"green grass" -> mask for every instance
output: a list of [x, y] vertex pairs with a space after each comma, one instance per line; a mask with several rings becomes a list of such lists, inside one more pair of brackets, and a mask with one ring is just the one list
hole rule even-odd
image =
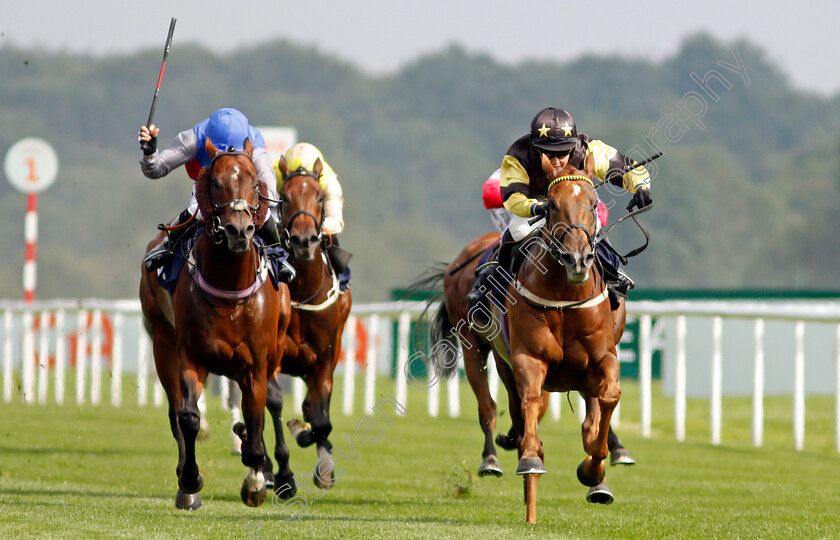
[[[673, 403], [654, 386], [653, 439], [638, 436], [638, 386], [625, 381], [620, 435], [639, 463], [633, 467], [608, 469], [607, 480], [617, 499], [611, 506], [589, 505], [584, 499], [587, 490], [575, 479], [575, 468], [583, 457], [579, 427], [565, 402], [561, 422], [546, 420], [541, 429], [548, 472], [539, 483], [538, 524], [526, 526], [521, 479], [515, 476], [516, 453], [499, 454], [505, 477], [477, 479], [474, 472], [480, 462], [481, 434], [476, 421], [475, 400], [463, 384], [460, 419], [426, 417], [426, 391], [410, 388], [406, 416], [395, 419], [375, 444], [361, 444], [353, 429], [361, 414], [361, 391], [354, 416], [334, 415], [333, 444], [347, 450], [345, 434], [351, 434], [359, 460], [336, 459], [344, 473], [333, 489], [318, 499], [299, 490], [310, 505], [300, 521], [289, 521], [292, 511], [268, 503], [257, 509], [244, 507], [237, 492], [247, 469], [229, 451], [228, 418], [217, 399], [209, 400], [210, 438], [199, 443], [198, 458], [205, 480], [202, 509], [194, 513], [174, 509], [176, 451], [164, 409], [137, 406], [130, 395], [124, 407], [3, 403], [0, 428], [0, 537], [79, 538], [250, 538], [247, 527], [260, 526], [263, 538], [501, 538], [526, 537], [595, 538], [835, 538], [840, 528], [840, 490], [837, 485], [840, 456], [834, 450], [833, 397], [808, 397], [805, 451], [793, 451], [791, 397], [769, 398], [765, 404], [767, 418], [764, 448], [752, 448], [750, 399], [724, 399], [723, 445], [709, 444], [708, 404], [701, 400], [689, 400], [686, 442], [673, 440]], [[315, 450], [292, 447], [292, 468], [299, 477], [314, 472]], [[393, 395], [393, 383], [382, 378], [377, 392]], [[500, 429], [509, 427], [508, 416], [501, 406]], [[341, 409], [341, 400], [335, 399], [334, 412]]]

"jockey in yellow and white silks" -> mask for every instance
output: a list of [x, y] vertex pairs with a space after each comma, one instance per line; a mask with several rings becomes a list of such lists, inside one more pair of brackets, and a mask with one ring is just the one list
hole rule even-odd
[[[309, 143], [301, 142], [289, 148], [284, 156], [289, 170], [293, 171], [302, 167], [308, 171], [312, 171], [316, 161], [320, 158], [322, 165], [322, 170], [319, 182], [324, 193], [324, 217], [323, 230], [331, 235], [336, 235], [344, 229], [343, 214], [343, 193], [337, 175], [326, 161], [318, 148]], [[273, 161], [274, 170], [277, 180], [277, 192], [282, 188], [283, 180], [278, 164], [280, 159]]]

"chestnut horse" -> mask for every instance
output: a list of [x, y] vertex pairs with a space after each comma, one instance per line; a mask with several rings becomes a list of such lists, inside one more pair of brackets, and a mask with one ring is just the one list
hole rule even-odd
[[[168, 398], [170, 427], [178, 446], [179, 458], [176, 470], [179, 488], [176, 497], [176, 508], [197, 509], [202, 505], [198, 494], [204, 483], [196, 462], [195, 442], [200, 420], [197, 402], [209, 372], [228, 377], [237, 383], [242, 393], [242, 407], [245, 423], [236, 427], [242, 440], [242, 462], [250, 469], [239, 493], [247, 506], [258, 506], [266, 499], [266, 487], [262, 469], [264, 461], [263, 424], [268, 379], [278, 369], [283, 352], [285, 331], [290, 317], [290, 303], [287, 285], [281, 284], [278, 291], [265, 277], [264, 264], [252, 241], [253, 234], [264, 222], [269, 206], [252, 160], [253, 145], [246, 139], [243, 152], [220, 152], [208, 137], [205, 148], [212, 161], [196, 182], [196, 198], [206, 227], [196, 241], [189, 260], [180, 273], [174, 296], [158, 285], [156, 273], [143, 269], [139, 292], [146, 329], [151, 336], [156, 370]], [[148, 246], [156, 245], [165, 233], [161, 233]]]
[[[321, 160], [316, 161], [312, 171], [301, 169], [289, 172], [285, 160], [281, 158], [279, 164], [284, 180], [279, 192], [280, 198], [279, 212], [284, 242], [291, 255], [291, 261], [297, 275], [289, 286], [292, 310], [286, 337], [281, 373], [302, 378], [308, 388], [302, 406], [303, 420], [293, 419], [286, 424], [300, 447], [316, 446], [318, 459], [313, 480], [318, 487], [329, 488], [334, 484], [333, 462], [330, 458], [332, 446], [328, 438], [332, 428], [329, 409], [333, 385], [333, 374], [340, 354], [342, 332], [350, 311], [352, 299], [350, 290], [340, 291], [335, 270], [330, 267], [324, 248], [329, 239], [322, 230], [324, 215], [324, 195], [319, 181], [322, 165]], [[276, 432], [275, 457], [278, 463], [278, 472], [275, 478], [277, 496], [289, 499], [295, 494], [297, 487], [289, 465], [289, 451], [284, 439], [281, 421], [283, 394], [275, 380], [270, 385], [268, 405]]]
[[[623, 303], [612, 314], [604, 283], [594, 266], [595, 206], [597, 202], [589, 173], [568, 168], [553, 181], [549, 190], [550, 211], [546, 224], [536, 236], [522, 246], [525, 260], [510, 283], [490, 283], [500, 290], [502, 308], [494, 308], [490, 322], [481, 327], [474, 318], [474, 309], [485, 309], [477, 305], [470, 312], [467, 297], [477, 263], [474, 257], [499, 238], [496, 234], [485, 235], [471, 242], [443, 273], [444, 299], [433, 323], [432, 341], [437, 337], [452, 344], [456, 337], [461, 341], [467, 375], [478, 399], [481, 425], [485, 433], [484, 467], [497, 465], [492, 438], [496, 416], [486, 379], [486, 353], [492, 349], [500, 376], [508, 391], [509, 405], [519, 447], [520, 462], [516, 473], [526, 475], [527, 521], [536, 521], [536, 481], [544, 472], [542, 447], [537, 435], [537, 424], [547, 405], [547, 391], [578, 391], [585, 399], [587, 414], [583, 424], [583, 442], [587, 457], [578, 469], [578, 480], [592, 488], [586, 498], [591, 502], [610, 503], [614, 498], [603, 482], [608, 446], [609, 420], [620, 395], [615, 344], [623, 331], [625, 315]], [[446, 347], [433, 347], [433, 362], [444, 374], [455, 365]], [[428, 284], [436, 278], [432, 276], [422, 280]], [[449, 354], [446, 362], [441, 361], [441, 354]]]

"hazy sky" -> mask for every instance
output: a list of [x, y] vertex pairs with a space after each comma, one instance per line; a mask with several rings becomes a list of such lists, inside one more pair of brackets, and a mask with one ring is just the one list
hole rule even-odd
[[163, 48], [170, 17], [178, 18], [170, 61], [175, 62], [178, 44], [196, 41], [216, 51], [227, 51], [244, 44], [255, 44], [282, 37], [339, 56], [374, 74], [393, 70], [424, 53], [440, 50], [451, 43], [459, 43], [469, 50], [485, 52], [502, 61], [511, 62], [529, 58], [564, 60], [586, 53], [613, 54], [659, 59], [673, 54], [685, 36], [700, 30], [727, 41], [745, 37], [765, 50], [769, 59], [787, 73], [796, 87], [828, 94], [840, 91], [840, 0], [801, 0], [797, 2], [774, 0], [706, 0], [694, 2], [670, 2], [663, 0], [576, 2], [541, 0], [410, 0], [324, 0], [225, 2], [214, 0], [86, 0], [79, 2], [56, 0], [0, 0], [0, 45], [11, 43], [20, 46], [42, 46], [50, 51], [88, 52], [99, 54], [132, 52], [141, 48]]

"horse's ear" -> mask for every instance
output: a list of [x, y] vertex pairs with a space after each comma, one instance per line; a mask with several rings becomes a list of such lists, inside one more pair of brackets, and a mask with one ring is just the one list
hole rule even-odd
[[585, 175], [591, 179], [593, 175], [595, 163], [594, 162], [594, 154], [590, 154], [586, 156], [584, 162], [584, 166], [582, 171]]
[[323, 163], [321, 159], [317, 158], [313, 166], [313, 171], [314, 175], [319, 179], [323, 170]]
[[289, 171], [287, 162], [285, 158], [281, 156], [277, 162], [278, 168], [281, 173], [282, 180], [283, 179], [287, 178]]
[[205, 144], [205, 150], [207, 154], [211, 160], [220, 152], [213, 143], [209, 136], [208, 138], [207, 136]]
[[244, 142], [244, 150], [247, 154], [252, 156], [254, 148], [253, 144], [249, 138], [246, 138]]

